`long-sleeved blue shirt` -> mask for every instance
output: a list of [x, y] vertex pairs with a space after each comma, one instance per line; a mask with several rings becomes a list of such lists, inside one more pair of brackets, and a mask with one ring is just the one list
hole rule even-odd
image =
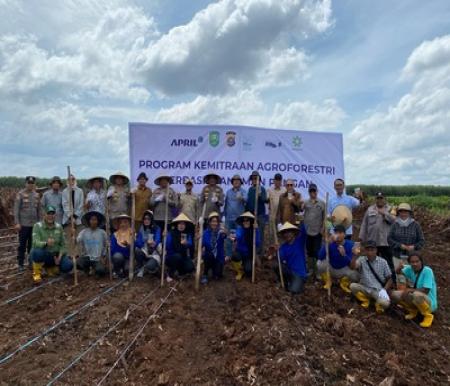
[[[336, 269], [340, 269], [345, 267], [349, 265], [352, 259], [352, 249], [354, 245], [354, 242], [350, 240], [345, 240], [344, 243], [345, 254], [343, 257], [340, 253], [338, 249], [338, 245], [336, 242], [332, 242], [329, 246], [329, 254], [330, 264], [332, 268]], [[318, 259], [321, 260], [326, 260], [326, 251], [325, 246], [322, 246], [321, 251], [320, 249]]]
[[[227, 221], [234, 221], [245, 211], [245, 207], [247, 199], [247, 194], [246, 190], [241, 187], [237, 190], [233, 189], [229, 189], [226, 194], [225, 199], [225, 204], [224, 211], [225, 217]], [[238, 192], [241, 197], [239, 199]]]
[[[265, 205], [267, 198], [266, 189], [262, 186], [260, 186], [260, 193], [258, 199], [258, 216], [265, 215], [266, 213], [266, 205]], [[253, 186], [251, 186], [248, 191], [246, 206], [246, 210], [251, 212], [251, 213], [255, 214], [255, 202], [256, 188]]]
[[302, 223], [301, 231], [292, 244], [286, 243], [282, 244], [279, 249], [280, 257], [281, 261], [293, 272], [303, 278], [307, 278], [306, 258], [305, 254], [306, 234], [306, 229]]
[[[224, 263], [225, 259], [224, 245], [224, 241], [226, 238], [226, 234], [223, 232], [216, 231], [216, 240], [217, 238], [216, 247], [216, 253], [215, 258]], [[214, 254], [214, 247], [212, 243], [212, 238], [213, 232], [211, 228], [207, 228], [203, 234], [202, 240], [202, 244], [205, 249], [203, 256], [208, 255]]]
[[[173, 255], [177, 252], [176, 251], [174, 243], [173, 236], [172, 232], [175, 232], [173, 231], [167, 233], [166, 246], [167, 254], [168, 256]], [[187, 234], [187, 244], [181, 247], [183, 247], [187, 252], [187, 249], [192, 247], [193, 243], [192, 236], [189, 234]]]
[[[352, 196], [346, 195], [348, 194], [343, 193], [343, 194], [339, 196], [337, 195], [331, 196], [328, 203], [327, 214], [331, 215], [333, 211], [337, 206], [342, 205], [348, 207], [351, 211], [356, 208], [360, 205], [360, 203], [358, 199]], [[348, 235], [352, 235], [353, 231], [352, 230], [352, 226], [350, 226], [346, 231], [347, 236]]]
[[[130, 246], [124, 247], [118, 244], [115, 234], [113, 233], [111, 236], [111, 256], [112, 256], [116, 253], [121, 253], [125, 258], [129, 258], [130, 254]], [[142, 248], [144, 244], [144, 242], [141, 234], [139, 233], [138, 233], [134, 243], [135, 248]]]
[[139, 230], [139, 233], [142, 237], [144, 245], [146, 243], [149, 237], [149, 234], [153, 234], [153, 239], [155, 243], [155, 249], [161, 242], [161, 230], [158, 226], [154, 225], [149, 229], [144, 229], [145, 228], [142, 224]]
[[[244, 228], [239, 226], [236, 231], [236, 243], [237, 241], [236, 250], [237, 252], [245, 256], [252, 255], [253, 251], [252, 250], [252, 245], [249, 245], [246, 241], [245, 233], [250, 231], [251, 237], [248, 239], [252, 240], [253, 227], [248, 228]], [[256, 232], [256, 248], [260, 247], [261, 242], [259, 229], [257, 227]]]

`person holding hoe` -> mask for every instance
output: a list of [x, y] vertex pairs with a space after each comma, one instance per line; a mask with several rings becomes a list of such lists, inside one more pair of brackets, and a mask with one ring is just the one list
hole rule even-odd
[[257, 252], [260, 257], [263, 253], [264, 241], [264, 232], [266, 220], [266, 208], [267, 196], [265, 188], [261, 185], [261, 176], [257, 171], [253, 171], [250, 176], [251, 186], [248, 191], [246, 206], [246, 210], [256, 216], [257, 216], [257, 225], [259, 230], [260, 236], [260, 242], [258, 243]]
[[[298, 294], [304, 292], [304, 287], [307, 277], [306, 259], [305, 255], [306, 233], [305, 226], [302, 224], [300, 229], [294, 225], [286, 221], [279, 230], [279, 236], [282, 241], [279, 251], [281, 266], [281, 270], [287, 290], [292, 294]], [[274, 271], [280, 276], [278, 264], [274, 267]]]
[[148, 187], [146, 185], [148, 181], [148, 178], [145, 172], [141, 172], [137, 178], [138, 185], [132, 190], [135, 195], [135, 229], [139, 230], [142, 224], [142, 220], [145, 212], [150, 210], [150, 202], [152, 194], [152, 190]]
[[425, 265], [422, 257], [415, 249], [409, 253], [407, 265], [400, 264], [397, 270], [398, 273], [402, 273], [407, 278], [407, 284], [405, 288], [399, 289], [392, 292], [392, 298], [393, 302], [400, 304], [407, 313], [404, 319], [411, 320], [416, 318], [419, 312], [422, 315], [423, 319], [419, 326], [426, 328], [431, 327], [434, 317], [433, 313], [438, 309], [437, 294], [437, 287], [433, 271], [429, 266]]
[[124, 214], [129, 214], [130, 210], [130, 192], [128, 187], [129, 179], [126, 175], [121, 172], [118, 172], [110, 176], [109, 180], [111, 184], [109, 188], [107, 193], [107, 197], [109, 201], [109, 214], [111, 219], [114, 220], [118, 216]]
[[200, 196], [200, 207], [203, 207], [206, 202], [205, 211], [202, 215], [203, 215], [205, 219], [208, 218], [210, 213], [214, 212], [221, 213], [221, 208], [224, 204], [224, 193], [222, 189], [219, 185], [221, 182], [221, 177], [217, 174], [213, 172], [210, 172], [204, 176], [204, 183], [206, 184], [202, 190]]
[[105, 218], [102, 213], [95, 211], [89, 211], [83, 215], [82, 222], [85, 228], [79, 233], [77, 240], [78, 245], [79, 245], [80, 257], [77, 264], [79, 268], [89, 275], [92, 269], [97, 277], [102, 277], [106, 275], [107, 253], [107, 235], [104, 229], [102, 229], [105, 223]]
[[212, 212], [208, 217], [208, 228], [203, 232], [202, 250], [203, 248], [204, 273], [200, 283], [207, 284], [208, 280], [209, 271], [212, 271], [213, 278], [217, 280], [223, 277], [223, 270], [225, 262], [225, 253], [224, 244], [227, 236], [224, 230], [220, 226], [220, 215], [216, 212]]
[[252, 277], [252, 268], [253, 252], [254, 248], [259, 248], [261, 244], [260, 230], [256, 227], [256, 241], [254, 246], [253, 241], [253, 235], [255, 224], [255, 216], [250, 212], [246, 212], [241, 214], [236, 221], [238, 225], [235, 236], [231, 236], [233, 243], [232, 268], [236, 273], [236, 280], [240, 281], [244, 274], [248, 277]]
[[376, 312], [380, 314], [384, 312], [390, 305], [390, 298], [388, 294], [392, 285], [392, 273], [387, 261], [381, 257], [377, 256], [377, 242], [373, 240], [367, 240], [364, 245], [364, 249], [367, 255], [358, 257], [358, 252], [356, 248], [350, 266], [353, 269], [358, 271], [360, 276], [360, 283], [351, 283], [350, 288], [353, 295], [360, 301], [363, 308], [368, 308], [371, 300], [375, 301]]
[[[159, 187], [154, 190], [150, 200], [150, 205], [153, 211], [155, 224], [164, 232], [165, 228], [165, 220], [167, 215], [167, 229], [173, 218], [173, 214], [178, 205], [178, 196], [174, 190], [170, 186], [173, 182], [173, 178], [165, 174], [161, 174], [153, 182]], [[166, 200], [168, 201], [166, 206]]]

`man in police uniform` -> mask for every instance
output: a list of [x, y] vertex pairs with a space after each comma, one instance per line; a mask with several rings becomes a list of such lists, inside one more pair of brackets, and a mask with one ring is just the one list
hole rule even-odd
[[[32, 242], [32, 233], [33, 227], [40, 219], [40, 210], [41, 210], [39, 194], [35, 190], [35, 177], [27, 175], [25, 188], [18, 193], [15, 200], [14, 209], [15, 228], [18, 233], [19, 241], [18, 253], [17, 258], [20, 272], [24, 269], [25, 252], [30, 253]], [[30, 267], [32, 262], [29, 259]]]

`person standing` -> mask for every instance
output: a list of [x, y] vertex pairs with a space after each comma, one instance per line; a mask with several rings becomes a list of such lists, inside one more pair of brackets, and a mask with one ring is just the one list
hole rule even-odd
[[211, 172], [204, 176], [204, 182], [206, 185], [202, 190], [200, 197], [200, 205], [202, 212], [204, 203], [206, 202], [206, 206], [204, 215], [204, 219], [208, 218], [210, 213], [214, 212], [221, 213], [221, 208], [224, 204], [224, 194], [222, 188], [217, 185], [221, 183], [221, 178], [217, 173]]
[[[36, 186], [35, 183], [36, 181], [34, 176], [27, 176], [25, 179], [25, 188], [20, 191], [16, 196], [14, 206], [14, 217], [15, 229], [18, 233], [19, 244], [17, 252], [17, 258], [19, 271], [23, 271], [24, 267], [25, 253], [30, 254], [32, 243], [32, 238], [33, 226], [40, 221], [41, 209], [39, 195], [35, 190]], [[31, 268], [31, 259], [29, 259], [29, 264]]]
[[[342, 205], [346, 206], [351, 212], [358, 207], [359, 207], [360, 203], [359, 199], [352, 196], [347, 195], [345, 192], [345, 183], [343, 179], [339, 178], [334, 181], [334, 187], [336, 194], [330, 197], [327, 210], [329, 218], [334, 222], [332, 216], [333, 211], [337, 206]], [[352, 224], [346, 230], [346, 234], [345, 238], [351, 240], [353, 233]]]
[[[224, 209], [225, 219], [225, 227], [228, 233], [233, 232], [235, 233], [237, 227], [236, 223], [236, 219], [244, 212], [247, 198], [247, 194], [246, 190], [242, 186], [242, 178], [238, 175], [234, 175], [231, 180], [232, 188], [228, 190], [225, 196], [225, 205]], [[225, 243], [226, 257], [230, 258], [232, 254], [232, 243], [230, 239], [227, 239]]]
[[107, 197], [109, 201], [109, 212], [110, 218], [112, 221], [116, 217], [123, 214], [130, 214], [130, 192], [128, 186], [129, 182], [129, 178], [121, 172], [118, 172], [110, 176], [109, 180], [111, 184], [109, 188], [107, 193]]
[[388, 236], [391, 226], [395, 221], [395, 216], [390, 214], [390, 208], [386, 203], [384, 196], [382, 192], [376, 192], [376, 202], [368, 208], [363, 218], [359, 234], [360, 239], [364, 243], [370, 240], [376, 242], [377, 251], [377, 255], [385, 259], [387, 262], [393, 274], [393, 277], [395, 281], [395, 270], [392, 256], [392, 252], [388, 242]]
[[295, 191], [294, 185], [294, 181], [289, 178], [286, 182], [286, 192], [280, 196], [277, 214], [277, 223], [283, 224], [287, 222], [292, 224], [296, 224], [296, 213], [300, 212], [303, 206], [303, 202], [300, 193]]
[[[282, 186], [283, 179], [282, 174], [278, 173], [274, 175], [273, 183], [273, 187], [268, 189], [267, 194], [268, 192], [269, 216], [269, 245], [275, 246], [277, 239], [276, 235], [277, 231], [277, 218], [278, 208], [280, 196], [286, 192], [286, 188]], [[272, 258], [274, 253], [276, 249], [272, 248], [269, 252], [269, 259]]]
[[83, 214], [84, 198], [84, 194], [82, 189], [78, 187], [76, 179], [74, 175], [70, 175], [68, 185], [70, 184], [72, 191], [71, 197], [69, 197], [69, 185], [62, 191], [63, 218], [62, 224], [65, 232], [66, 242], [70, 240], [72, 235], [71, 226], [71, 222], [70, 199], [72, 203], [73, 214], [75, 229], [75, 235], [73, 235], [75, 241], [82, 228], [82, 224], [81, 219]]
[[106, 214], [106, 210], [105, 206], [106, 202], [105, 197], [106, 199], [104, 187], [106, 179], [104, 177], [96, 176], [91, 178], [87, 181], [87, 185], [88, 193], [86, 197], [85, 206], [85, 211], [93, 211], [98, 212], [105, 216]]
[[[169, 230], [169, 225], [174, 217], [174, 211], [178, 206], [178, 196], [174, 190], [169, 185], [173, 183], [173, 179], [169, 175], [162, 174], [156, 178], [154, 182], [158, 187], [154, 191], [150, 200], [150, 204], [153, 211], [155, 224], [164, 232], [165, 226], [165, 217], [166, 199], [168, 199], [168, 212], [167, 216], [168, 220], [168, 225], [167, 230]], [[168, 197], [166, 197], [168, 191]], [[163, 237], [165, 236], [163, 233]]]
[[[264, 250], [264, 234], [266, 219], [266, 206], [267, 196], [265, 188], [261, 185], [261, 176], [257, 171], [253, 171], [250, 176], [250, 180], [252, 184], [248, 191], [246, 207], [246, 211], [247, 211], [255, 215], [257, 209], [257, 224], [258, 229], [260, 236], [260, 242], [257, 251], [258, 255], [262, 255]], [[255, 207], [256, 201], [256, 193], [258, 190], [258, 200], [257, 207]]]
[[179, 195], [179, 205], [180, 213], [183, 213], [189, 217], [191, 221], [195, 224], [198, 222], [199, 212], [199, 199], [197, 194], [193, 193], [193, 181], [189, 178], [185, 183], [185, 192]]
[[308, 188], [309, 198], [304, 204], [304, 222], [306, 229], [307, 236], [306, 237], [306, 250], [311, 263], [310, 266], [315, 272], [318, 256], [322, 242], [322, 232], [324, 229], [324, 220], [326, 212], [326, 203], [318, 198], [318, 189], [316, 184], [310, 184]]
[[60, 224], [62, 224], [63, 215], [62, 198], [62, 194], [61, 190], [62, 186], [62, 182], [59, 176], [56, 176], [51, 179], [50, 184], [51, 189], [47, 190], [43, 195], [41, 199], [41, 213], [44, 213], [47, 206], [53, 206], [56, 210], [55, 221]]
[[135, 197], [135, 229], [139, 230], [142, 224], [142, 219], [146, 211], [150, 210], [150, 202], [152, 194], [152, 190], [148, 187], [146, 185], [148, 181], [148, 178], [145, 172], [141, 172], [137, 178], [138, 186], [134, 189]]

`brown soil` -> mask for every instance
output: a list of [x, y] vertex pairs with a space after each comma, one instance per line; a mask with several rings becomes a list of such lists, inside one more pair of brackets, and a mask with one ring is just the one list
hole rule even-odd
[[[131, 385], [311, 385], [321, 384], [390, 385], [448, 384], [450, 380], [449, 350], [450, 346], [450, 300], [449, 296], [450, 270], [450, 241], [442, 231], [448, 226], [448, 220], [439, 219], [422, 210], [415, 215], [423, 226], [427, 241], [426, 260], [433, 267], [438, 283], [439, 307], [432, 329], [425, 330], [410, 322], [406, 322], [394, 311], [381, 316], [361, 308], [356, 301], [347, 296], [335, 285], [330, 302], [319, 283], [309, 282], [304, 295], [293, 297], [279, 288], [267, 261], [257, 271], [257, 284], [253, 285], [247, 280], [237, 283], [227, 267], [223, 281], [209, 283], [196, 293], [192, 279], [183, 280], [128, 353], [125, 362], [121, 362], [106, 381], [106, 385], [118, 385], [126, 382]], [[159, 285], [158, 280], [146, 277], [121, 286], [57, 330], [0, 366], [0, 385], [36, 385], [45, 384], [100, 335], [126, 314], [126, 310]], [[80, 275], [80, 285], [74, 289], [69, 278], [41, 289], [13, 304], [0, 306], [0, 355], [9, 351], [79, 307], [112, 284], [107, 279], [97, 280]], [[62, 377], [58, 384], [73, 385], [94, 384], [100, 380], [169, 290], [167, 284], [128, 316], [126, 320], [97, 347]], [[9, 288], [0, 292], [1, 302], [31, 287], [31, 280], [27, 272], [23, 277], [15, 278]], [[355, 218], [361, 219], [362, 211]]]

